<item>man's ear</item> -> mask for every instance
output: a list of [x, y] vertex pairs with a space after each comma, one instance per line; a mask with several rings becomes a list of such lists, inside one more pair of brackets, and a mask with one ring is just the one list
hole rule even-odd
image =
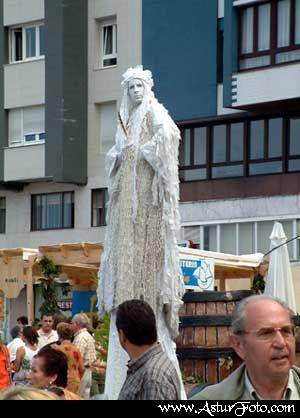
[[126, 343], [127, 339], [123, 330], [121, 329], [118, 330], [119, 336], [120, 344], [123, 345]]
[[243, 336], [231, 333], [229, 337], [230, 344], [231, 346], [239, 356], [242, 360], [245, 360], [245, 350]]

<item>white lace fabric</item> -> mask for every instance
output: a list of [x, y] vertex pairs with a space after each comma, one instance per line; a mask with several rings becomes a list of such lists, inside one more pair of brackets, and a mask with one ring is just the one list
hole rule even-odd
[[[180, 227], [178, 204], [179, 197], [178, 174], [178, 148], [180, 136], [179, 130], [168, 114], [167, 110], [156, 100], [151, 90], [153, 83], [150, 72], [135, 68], [127, 71], [124, 75], [124, 92], [120, 110], [120, 116], [122, 123], [118, 124], [115, 145], [107, 154], [106, 169], [109, 176], [109, 199], [106, 235], [99, 273], [98, 300], [98, 307], [101, 314], [115, 310], [120, 303], [130, 299], [143, 299], [151, 305], [158, 319], [163, 316], [170, 337], [170, 343], [178, 334], [178, 312], [184, 292], [184, 286], [179, 266], [179, 257], [176, 237]], [[133, 78], [139, 78], [144, 83], [144, 95], [142, 103], [132, 108], [128, 93], [128, 82]], [[177, 361], [173, 346], [173, 359]], [[116, 342], [110, 342], [111, 347], [116, 346]]]

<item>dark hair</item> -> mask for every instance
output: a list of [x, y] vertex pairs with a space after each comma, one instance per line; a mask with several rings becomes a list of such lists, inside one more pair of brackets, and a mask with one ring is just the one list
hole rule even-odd
[[53, 329], [56, 330], [59, 323], [67, 323], [69, 322], [68, 318], [63, 315], [62, 313], [58, 312], [53, 315]]
[[92, 325], [93, 329], [97, 329], [100, 323], [99, 317], [97, 315], [93, 315], [92, 318]]
[[24, 326], [28, 325], [28, 318], [25, 316], [21, 316], [17, 318], [17, 322], [19, 322]]
[[19, 325], [17, 325], [13, 327], [10, 332], [12, 338], [14, 339], [18, 337], [19, 336], [22, 329]]
[[67, 384], [68, 364], [67, 357], [62, 351], [54, 349], [50, 347], [44, 347], [33, 357], [43, 359], [43, 364], [42, 369], [45, 375], [50, 377], [57, 374], [56, 380], [52, 383], [56, 386], [66, 388]]
[[116, 317], [116, 326], [118, 330], [122, 330], [131, 343], [139, 346], [152, 344], [157, 341], [157, 333], [155, 315], [150, 305], [142, 300], [133, 299], [133, 300], [126, 301], [118, 306]]
[[33, 345], [38, 343], [38, 337], [39, 337], [37, 332], [35, 328], [31, 326], [25, 326], [23, 329], [23, 336], [26, 340], [29, 343]]
[[53, 319], [54, 315], [53, 313], [42, 313], [41, 318], [42, 321], [44, 317], [52, 317]]
[[63, 340], [69, 340], [71, 341], [74, 335], [74, 332], [71, 325], [67, 323], [60, 322], [57, 326], [57, 328], [56, 328], [59, 338]]

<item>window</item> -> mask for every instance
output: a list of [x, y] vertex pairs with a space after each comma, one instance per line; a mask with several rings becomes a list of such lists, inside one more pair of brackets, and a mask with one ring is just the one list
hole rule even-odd
[[220, 226], [220, 246], [221, 252], [231, 254], [236, 254], [236, 225], [234, 224], [224, 224]]
[[112, 22], [111, 22], [101, 24], [102, 42], [102, 67], [109, 67], [117, 65], [117, 24]]
[[195, 246], [192, 248], [199, 248], [200, 239], [199, 228], [198, 226], [188, 226], [183, 229], [182, 230], [183, 233], [182, 238], [183, 242], [184, 240], [185, 246], [188, 241], [192, 241]]
[[92, 190], [92, 219], [91, 226], [94, 227], [105, 226], [106, 224], [106, 206], [108, 198], [108, 193], [106, 188], [102, 188], [104, 189], [98, 189]]
[[289, 140], [289, 171], [300, 171], [300, 117], [296, 117], [294, 118], [290, 118], [289, 121], [289, 133], [290, 131]]
[[74, 228], [74, 192], [59, 192], [61, 193], [56, 193], [32, 195], [31, 214], [31, 230], [36, 231], [40, 230], [59, 229]]
[[244, 122], [236, 123], [220, 124], [191, 128], [182, 130], [182, 140], [180, 144], [179, 155], [180, 168], [179, 173], [181, 181], [203, 180], [210, 178], [233, 177], [243, 175], [244, 130]]
[[264, 3], [241, 9], [240, 16], [240, 61], [239, 59], [240, 70], [279, 64], [292, 61], [300, 60], [300, 0], [274, 0]]
[[202, 229], [204, 229], [204, 250], [213, 251], [217, 251], [217, 226], [215, 225], [211, 225], [213, 226], [206, 226]]
[[117, 127], [116, 108], [116, 102], [106, 102], [108, 103], [103, 103], [99, 105], [100, 117], [100, 130], [99, 128], [100, 136], [101, 152], [106, 154], [109, 150], [115, 143], [115, 135]]
[[182, 131], [182, 140], [180, 144], [179, 153], [180, 168], [184, 168], [179, 172], [180, 178], [184, 181], [188, 181], [200, 179], [206, 179], [207, 175], [206, 161], [207, 143], [207, 127], [199, 127], [192, 129], [186, 129]]
[[6, 198], [4, 197], [0, 197], [0, 233], [5, 233], [6, 231]]
[[[214, 251], [237, 255], [253, 254], [258, 252], [265, 253], [269, 251], [271, 243], [269, 238], [276, 220], [261, 220], [248, 220], [243, 222], [219, 223], [211, 225], [207, 225], [183, 226], [183, 234], [184, 240], [190, 239], [199, 244], [199, 248], [208, 251]], [[277, 220], [282, 224], [285, 234], [288, 240], [300, 234], [300, 219], [281, 219]], [[300, 260], [300, 241], [296, 239], [287, 244], [287, 248], [291, 260]]]
[[232, 123], [232, 124], [212, 126], [212, 144], [213, 154], [211, 174], [212, 178], [228, 177], [243, 176], [243, 157], [244, 135], [244, 128], [243, 123]]
[[12, 109], [9, 112], [9, 116], [8, 120], [9, 124], [9, 146], [29, 145], [35, 143], [40, 143], [44, 141], [46, 136], [45, 133], [45, 106], [33, 106], [24, 108]]
[[33, 24], [29, 25], [25, 25], [17, 27], [10, 28], [10, 63], [29, 60], [40, 57], [44, 56], [45, 52], [45, 26], [42, 24]]
[[249, 118], [243, 119], [243, 117], [234, 120], [218, 121], [211, 122], [207, 125], [198, 124], [181, 129], [182, 138], [179, 151], [179, 174], [181, 181], [211, 180], [212, 179], [247, 176], [300, 171], [300, 115], [291, 116], [276, 116]]
[[250, 122], [250, 156], [249, 173], [250, 175], [282, 172], [282, 156], [283, 128], [283, 118], [273, 118], [275, 119], [263, 120], [258, 120]]
[[224, 45], [224, 19], [223, 18], [219, 19], [218, 18], [218, 22], [217, 43], [217, 83], [223, 83], [223, 65]]

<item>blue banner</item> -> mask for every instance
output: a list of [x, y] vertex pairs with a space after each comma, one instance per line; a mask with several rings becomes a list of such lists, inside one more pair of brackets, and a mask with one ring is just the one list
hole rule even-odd
[[203, 258], [197, 258], [192, 255], [190, 259], [185, 254], [185, 258], [180, 258], [180, 268], [181, 266], [185, 286], [196, 289], [201, 290], [213, 290], [214, 282], [214, 264], [212, 260], [208, 260]]
[[83, 312], [86, 313], [90, 313], [97, 312], [97, 300], [96, 291], [91, 290], [89, 291], [73, 291], [72, 294], [72, 315]]

